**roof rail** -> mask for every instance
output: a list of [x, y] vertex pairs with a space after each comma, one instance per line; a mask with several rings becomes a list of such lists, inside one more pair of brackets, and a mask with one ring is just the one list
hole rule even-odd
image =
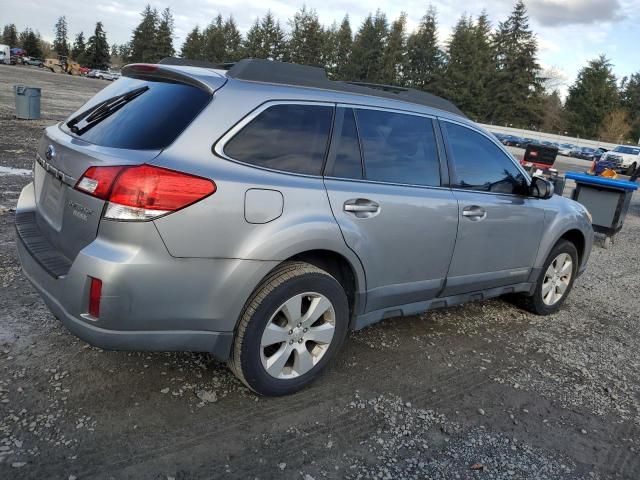
[[346, 83], [359, 86], [377, 89], [394, 93], [400, 93], [405, 92], [409, 90], [409, 88], [398, 86], [382, 84], [371, 83], [365, 82], [347, 81]]
[[406, 87], [359, 82], [341, 81], [334, 81], [329, 79], [324, 68], [316, 66], [305, 65], [261, 59], [246, 58], [234, 63], [216, 64], [202, 61], [173, 58], [167, 58], [158, 63], [174, 65], [197, 66], [208, 68], [227, 69], [227, 76], [234, 79], [266, 83], [305, 87], [336, 91], [398, 100], [421, 105], [449, 112], [467, 118], [453, 103], [445, 99], [426, 92]]

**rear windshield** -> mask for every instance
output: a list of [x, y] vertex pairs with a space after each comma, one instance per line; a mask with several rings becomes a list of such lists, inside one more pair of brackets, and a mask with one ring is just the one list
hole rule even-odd
[[[193, 86], [165, 81], [146, 81], [123, 77], [101, 91], [63, 123], [62, 128], [65, 132], [93, 144], [108, 147], [141, 150], [155, 150], [162, 149], [170, 145], [208, 103], [211, 98], [210, 94]], [[74, 133], [66, 126], [70, 120], [103, 101], [142, 87], [148, 87], [144, 92], [79, 135]]]

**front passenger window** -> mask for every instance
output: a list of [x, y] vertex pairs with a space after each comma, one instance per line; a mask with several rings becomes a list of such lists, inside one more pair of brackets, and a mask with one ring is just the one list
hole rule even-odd
[[453, 159], [454, 171], [453, 186], [457, 188], [507, 194], [526, 194], [526, 178], [508, 156], [496, 145], [487, 138], [474, 130], [455, 124], [447, 122], [441, 122], [448, 140], [449, 152]]

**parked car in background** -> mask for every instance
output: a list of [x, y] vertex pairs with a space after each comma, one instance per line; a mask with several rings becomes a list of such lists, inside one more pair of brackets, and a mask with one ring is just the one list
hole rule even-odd
[[601, 147], [600, 147], [595, 150], [595, 151], [593, 159], [597, 161], [598, 161], [601, 159], [602, 155], [608, 151], [609, 150]]
[[24, 65], [28, 65], [42, 67], [44, 66], [44, 63], [42, 59], [31, 57], [23, 57], [22, 62]]
[[640, 146], [630, 146], [618, 145], [612, 150], [604, 153], [601, 157], [601, 161], [611, 161], [615, 162], [615, 170], [629, 174], [634, 172], [640, 164]]
[[573, 149], [577, 148], [574, 144], [564, 143], [559, 145], [558, 154], [561, 155], [566, 156], [570, 156]]
[[90, 70], [87, 75], [87, 77], [94, 78], [102, 79], [112, 81], [116, 79], [116, 75], [108, 71], [95, 69], [94, 70]]
[[596, 150], [595, 148], [587, 147], [581, 147], [578, 151], [576, 155], [576, 158], [583, 159], [581, 160], [593, 161], [595, 156]]
[[504, 136], [502, 143], [507, 146], [519, 146], [524, 140], [520, 137], [513, 135], [509, 134]]
[[134, 64], [123, 68], [123, 78], [106, 87], [62, 123], [47, 127], [37, 149], [33, 181], [22, 190], [15, 212], [18, 250], [24, 272], [52, 311], [77, 336], [106, 349], [210, 352], [225, 362], [250, 389], [264, 395], [282, 395], [298, 391], [315, 379], [339, 350], [349, 329], [360, 329], [386, 318], [507, 294], [520, 296], [523, 307], [544, 316], [559, 310], [587, 264], [594, 237], [589, 213], [581, 204], [553, 193], [553, 185], [543, 178], [531, 177], [500, 143], [448, 101], [410, 88], [394, 94], [381, 87], [330, 81], [322, 68], [255, 59], [238, 61], [229, 71], [195, 66], [178, 58], [166, 64]]

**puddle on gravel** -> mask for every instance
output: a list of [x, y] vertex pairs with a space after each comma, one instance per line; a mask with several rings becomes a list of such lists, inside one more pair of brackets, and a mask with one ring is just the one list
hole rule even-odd
[[32, 174], [32, 170], [28, 169], [24, 169], [2, 166], [0, 166], [0, 176], [16, 175], [17, 176], [29, 176]]

